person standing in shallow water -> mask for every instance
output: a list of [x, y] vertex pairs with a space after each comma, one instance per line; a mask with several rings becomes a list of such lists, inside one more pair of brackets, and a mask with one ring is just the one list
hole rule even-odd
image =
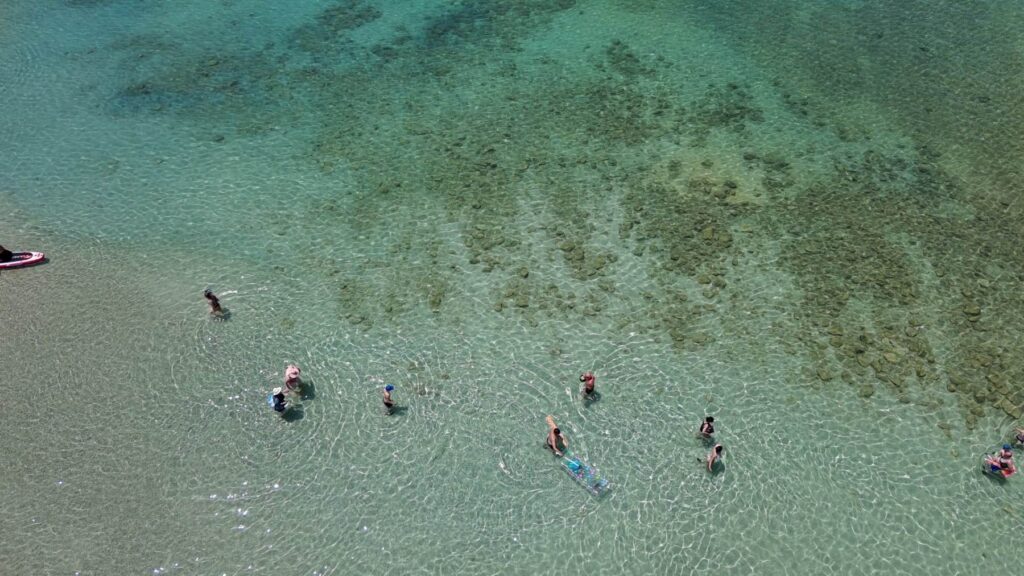
[[383, 402], [385, 409], [386, 414], [391, 415], [395, 407], [395, 403], [392, 397], [391, 392], [396, 388], [392, 385], [388, 384], [383, 388]]
[[550, 415], [545, 418], [549, 428], [549, 432], [546, 441], [547, 447], [553, 451], [558, 456], [563, 456], [563, 450], [568, 448], [569, 442], [561, 432]]
[[711, 437], [715, 432], [713, 424], [714, 420], [713, 416], [706, 416], [704, 420], [701, 424], [699, 430], [702, 437], [706, 439]]
[[712, 473], [715, 463], [719, 461], [723, 454], [724, 448], [721, 444], [716, 444], [709, 453], [706, 459], [707, 465], [707, 470]]
[[594, 397], [595, 391], [596, 378], [592, 371], [587, 371], [580, 376], [580, 382], [584, 383], [581, 393], [585, 398], [589, 398]]
[[210, 290], [208, 289], [204, 291], [203, 295], [208, 302], [210, 309], [210, 314], [216, 317], [224, 317], [224, 310], [221, 305], [218, 297]]
[[282, 414], [286, 411], [288, 407], [284, 392], [281, 387], [273, 388], [271, 397], [272, 401], [272, 406], [275, 411]]
[[286, 368], [284, 378], [285, 386], [289, 391], [293, 391], [297, 389], [301, 382], [300, 378], [301, 372], [300, 368], [293, 364], [289, 364]]

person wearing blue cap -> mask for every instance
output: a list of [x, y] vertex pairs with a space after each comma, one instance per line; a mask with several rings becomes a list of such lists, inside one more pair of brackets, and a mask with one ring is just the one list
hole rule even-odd
[[396, 403], [393, 401], [391, 393], [395, 388], [392, 384], [387, 384], [383, 390], [383, 402], [387, 414], [390, 415]]
[[994, 473], [1001, 473], [1004, 477], [1008, 477], [1015, 473], [1016, 469], [1012, 457], [1012, 447], [1008, 444], [1004, 444], [998, 454], [994, 457], [988, 457], [986, 461], [990, 467], [990, 471]]

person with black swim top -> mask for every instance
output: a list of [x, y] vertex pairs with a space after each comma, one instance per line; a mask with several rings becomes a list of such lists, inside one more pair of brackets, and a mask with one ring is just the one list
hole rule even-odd
[[224, 311], [219, 301], [219, 298], [210, 290], [208, 289], [204, 291], [203, 295], [208, 302], [210, 309], [210, 314], [216, 317], [224, 317]]
[[14, 256], [13, 252], [0, 245], [0, 263], [12, 262]]
[[701, 424], [699, 430], [700, 434], [705, 438], [710, 438], [715, 432], [713, 424], [714, 420], [713, 416], [706, 416], [704, 420]]

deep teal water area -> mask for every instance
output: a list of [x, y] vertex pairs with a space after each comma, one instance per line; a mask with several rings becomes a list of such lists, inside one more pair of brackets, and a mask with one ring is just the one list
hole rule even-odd
[[[6, 443], [0, 478], [0, 572], [7, 574], [973, 574], [1020, 571], [1012, 543], [1024, 527], [1019, 478], [998, 482], [980, 474], [980, 458], [1020, 427], [1024, 392], [1021, 190], [1024, 5], [1017, 2], [434, 0], [253, 1], [13, 0], [0, 9], [0, 244], [49, 254], [42, 267], [0, 271], [0, 431]], [[552, 414], [577, 452], [613, 483], [599, 499], [579, 487], [541, 445]], [[292, 361], [303, 367], [304, 393], [284, 420], [265, 401]], [[709, 475], [700, 462], [711, 446], [694, 435], [703, 416], [714, 414], [725, 465]], [[200, 294], [207, 287], [220, 294], [231, 318], [213, 321]], [[601, 400], [582, 402], [578, 376], [594, 370]], [[390, 382], [401, 410], [386, 417], [379, 396]]]

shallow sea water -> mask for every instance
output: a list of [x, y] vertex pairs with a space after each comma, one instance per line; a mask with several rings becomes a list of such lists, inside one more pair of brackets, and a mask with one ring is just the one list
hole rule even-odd
[[[959, 138], [956, 97], [926, 121], [908, 119], [909, 104], [945, 66], [900, 60], [912, 28], [902, 23], [875, 39], [869, 3], [787, 2], [770, 11], [742, 2], [288, 2], [149, 3], [112, 1], [10, 2], [0, 26], [0, 243], [49, 253], [45, 266], [0, 273], [0, 391], [4, 396], [0, 565], [10, 574], [962, 574], [1015, 570], [1020, 561], [1002, 547], [1024, 528], [1017, 478], [1002, 484], [979, 474], [979, 456], [1001, 442], [1015, 421], [999, 402], [1024, 402], [995, 383], [1018, 374], [1019, 230], [1013, 174], [1021, 145], [1009, 143], [992, 159], [986, 138], [999, 138], [996, 107], [1020, 111], [1010, 88], [979, 94], [960, 112], [981, 129], [972, 139]], [[565, 429], [573, 447], [613, 483], [606, 496], [595, 499], [571, 480], [542, 446], [548, 413]], [[977, 87], [1010, 50], [997, 33], [1024, 11], [979, 9], [975, 26], [990, 46], [962, 84]], [[306, 394], [288, 420], [270, 412], [265, 399], [291, 361], [302, 366]], [[910, 3], [890, 16], [927, 16], [914, 39], [927, 48], [960, 12]], [[851, 29], [883, 46], [849, 56], [861, 66], [828, 79], [808, 53], [839, 62]], [[714, 414], [726, 465], [711, 476], [699, 462], [709, 447], [693, 434], [704, 414]], [[209, 319], [200, 293], [208, 286], [221, 295], [231, 319]], [[577, 377], [595, 370], [600, 401], [581, 403]], [[383, 415], [379, 388], [395, 383], [399, 414]], [[965, 401], [958, 374], [986, 381], [994, 383]], [[891, 74], [902, 68], [926, 71], [894, 85]], [[962, 312], [962, 298], [981, 300], [984, 313]], [[844, 353], [860, 331], [868, 351]], [[945, 236], [958, 237], [962, 251], [946, 252]], [[797, 37], [826, 47], [801, 53]], [[939, 232], [906, 223], [933, 220]]]

